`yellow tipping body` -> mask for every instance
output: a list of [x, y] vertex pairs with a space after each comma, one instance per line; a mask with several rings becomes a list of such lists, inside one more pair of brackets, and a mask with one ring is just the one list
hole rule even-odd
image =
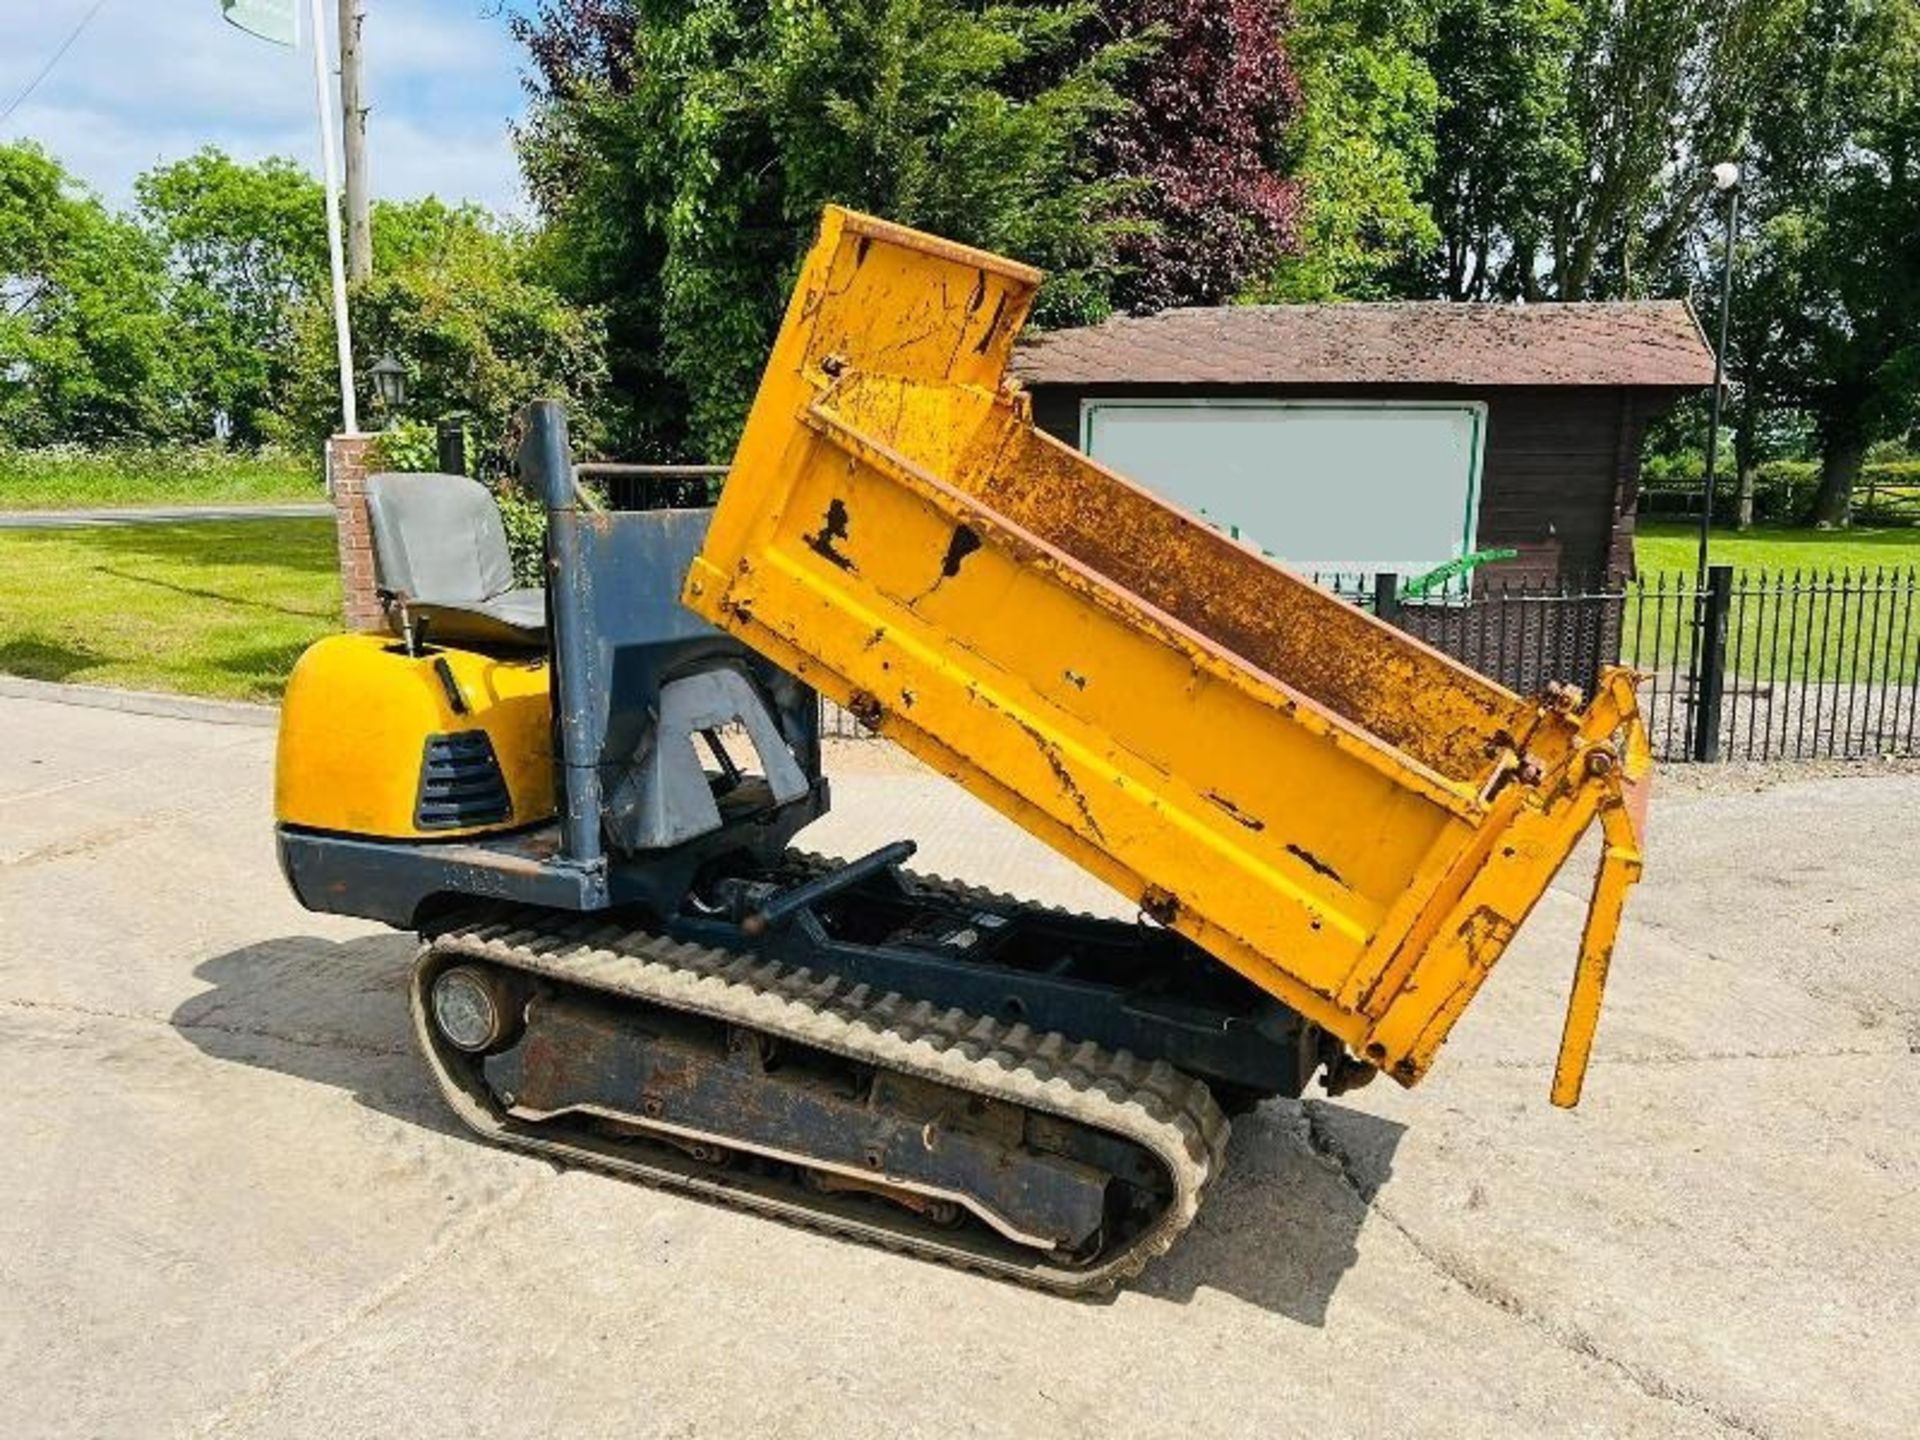
[[1554, 1090], [1559, 1104], [1576, 1100], [1624, 891], [1639, 871], [1638, 828], [1626, 800], [1650, 768], [1630, 673], [1610, 670], [1589, 704], [1572, 692], [1525, 700], [1308, 583], [1032, 428], [1025, 398], [1002, 377], [1040, 276], [1026, 266], [833, 208], [799, 279], [685, 602], [959, 783], [1406, 1083], [1417, 1080], [1517, 928], [1596, 815], [1608, 835]]
[[[555, 803], [547, 661], [542, 657], [501, 658], [459, 649], [434, 649], [412, 657], [389, 635], [336, 635], [318, 641], [297, 661], [283, 700], [277, 750], [274, 811], [280, 823], [358, 836], [400, 839], [454, 838], [517, 828], [552, 817]], [[489, 824], [422, 826], [417, 823], [427, 742], [433, 737], [477, 733], [487, 735], [510, 801], [507, 817]], [[466, 710], [459, 711], [436, 665], [445, 665]]]

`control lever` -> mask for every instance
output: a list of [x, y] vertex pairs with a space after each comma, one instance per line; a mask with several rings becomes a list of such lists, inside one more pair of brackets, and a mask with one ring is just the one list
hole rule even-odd
[[802, 910], [843, 891], [879, 872], [897, 867], [912, 856], [918, 847], [912, 840], [902, 840], [889, 843], [824, 875], [777, 893], [768, 899], [742, 922], [742, 931], [749, 936], [758, 936], [786, 922]]
[[409, 658], [418, 658], [428, 645], [427, 637], [431, 616], [415, 619], [410, 608], [411, 597], [404, 591], [380, 588], [375, 591], [384, 609], [390, 612], [397, 610], [400, 618], [402, 645]]

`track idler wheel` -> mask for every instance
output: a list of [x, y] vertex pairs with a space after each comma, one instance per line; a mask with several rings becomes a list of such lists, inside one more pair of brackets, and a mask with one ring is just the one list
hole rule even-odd
[[432, 983], [430, 1002], [435, 1027], [448, 1044], [468, 1054], [487, 1054], [504, 1047], [517, 1037], [524, 1020], [524, 999], [516, 979], [491, 965], [460, 964], [441, 972]]

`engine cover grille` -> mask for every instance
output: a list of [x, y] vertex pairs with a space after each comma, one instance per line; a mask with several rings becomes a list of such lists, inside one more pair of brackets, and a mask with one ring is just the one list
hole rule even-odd
[[473, 730], [441, 735], [430, 735], [425, 743], [415, 821], [420, 830], [457, 829], [500, 823], [511, 817], [512, 803], [489, 736], [485, 731]]

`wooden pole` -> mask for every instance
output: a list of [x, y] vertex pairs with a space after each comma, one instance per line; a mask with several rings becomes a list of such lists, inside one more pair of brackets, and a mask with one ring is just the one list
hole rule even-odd
[[350, 281], [364, 280], [372, 275], [370, 211], [366, 155], [366, 120], [368, 111], [363, 99], [362, 36], [365, 0], [337, 0], [340, 62], [340, 99], [343, 118], [343, 144], [347, 233], [347, 271]]

